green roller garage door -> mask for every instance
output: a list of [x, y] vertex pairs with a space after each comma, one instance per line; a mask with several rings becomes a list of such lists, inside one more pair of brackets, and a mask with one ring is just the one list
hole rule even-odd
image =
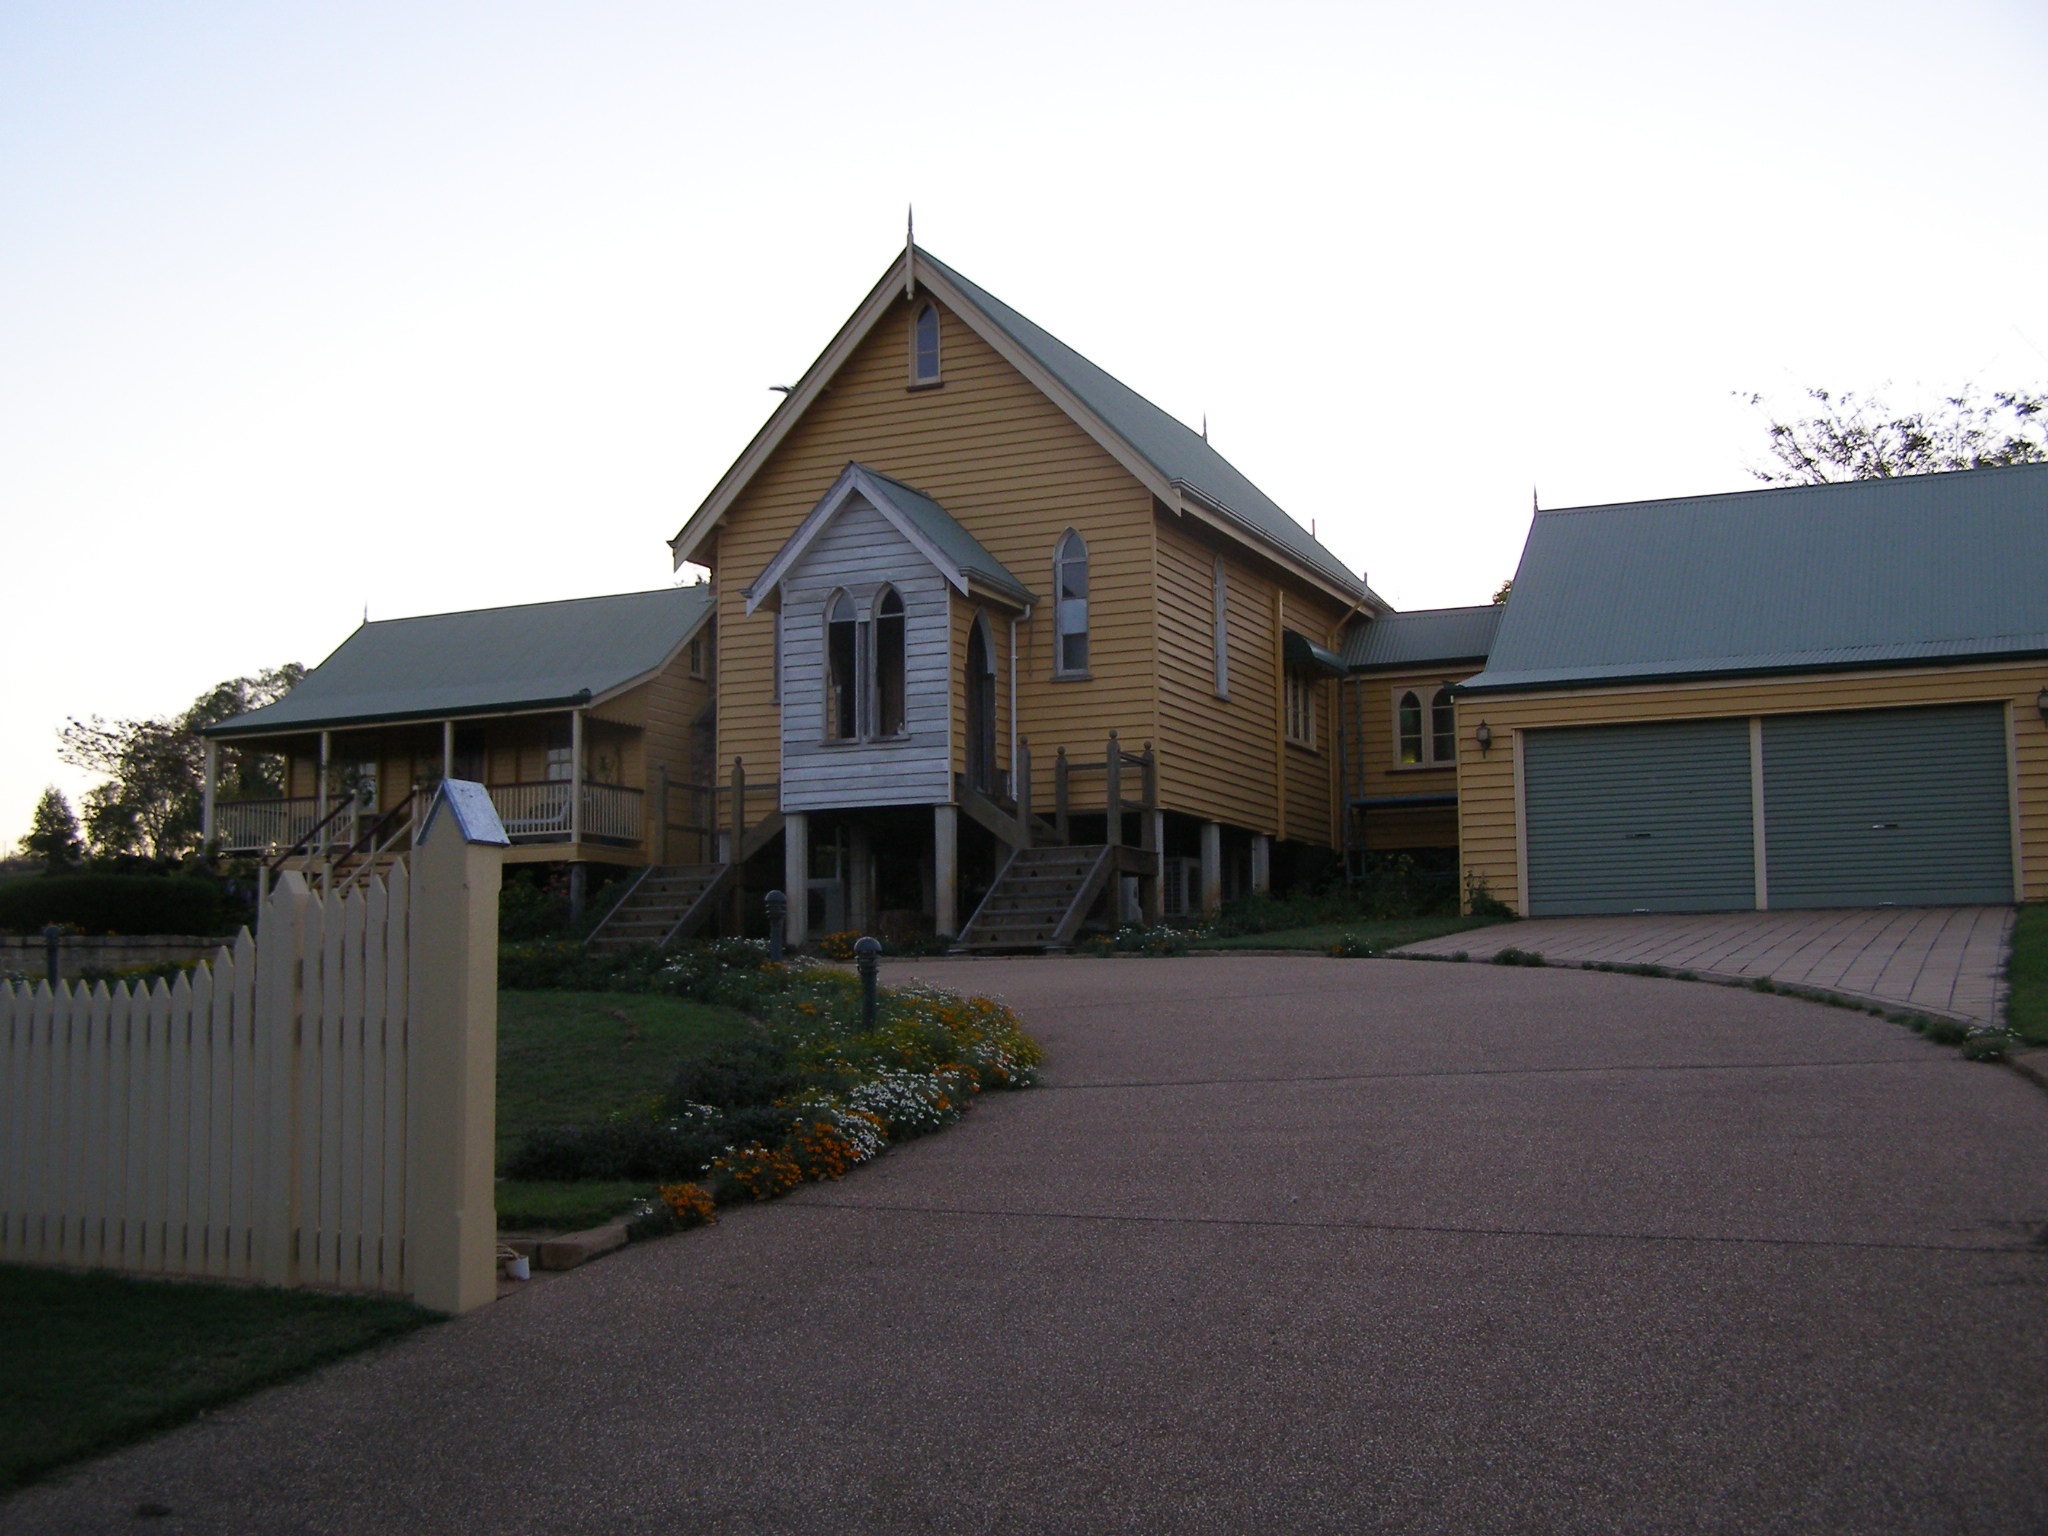
[[1523, 781], [1530, 915], [1738, 910], [1755, 906], [1749, 723], [1741, 718], [1635, 725], [1560, 728], [1529, 732], [1523, 740]]
[[1762, 731], [1769, 904], [1774, 908], [2001, 903], [2013, 900], [2005, 713], [2002, 705], [1969, 705], [1765, 718]]

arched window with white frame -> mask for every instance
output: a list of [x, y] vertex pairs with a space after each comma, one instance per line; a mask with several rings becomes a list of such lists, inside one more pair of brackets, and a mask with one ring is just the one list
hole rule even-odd
[[1441, 686], [1436, 690], [1431, 703], [1431, 761], [1440, 764], [1449, 764], [1455, 760], [1456, 746], [1455, 708], [1448, 686]]
[[903, 734], [906, 722], [905, 699], [906, 648], [904, 602], [894, 587], [884, 587], [875, 602], [873, 626], [874, 677], [873, 732], [877, 737], [892, 737]]
[[1400, 766], [1419, 766], [1424, 765], [1426, 748], [1422, 702], [1418, 693], [1413, 688], [1402, 690], [1396, 697], [1396, 760]]
[[826, 737], [833, 740], [855, 740], [860, 736], [859, 683], [859, 629], [855, 606], [849, 594], [842, 590], [834, 592], [825, 606], [826, 694]]
[[1086, 676], [1089, 662], [1088, 625], [1088, 597], [1089, 579], [1087, 547], [1078, 532], [1070, 528], [1060, 537], [1054, 552], [1055, 634], [1055, 676]]
[[912, 387], [935, 385], [941, 381], [940, 322], [938, 310], [934, 304], [927, 302], [917, 312], [911, 327], [911, 359], [910, 382]]

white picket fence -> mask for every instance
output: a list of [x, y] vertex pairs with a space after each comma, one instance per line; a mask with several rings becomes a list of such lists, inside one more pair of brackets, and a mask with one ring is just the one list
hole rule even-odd
[[[244, 929], [232, 946], [171, 985], [6, 984], [0, 1000], [0, 1260], [414, 1295], [427, 1304], [463, 1311], [489, 1281], [491, 1242], [475, 1275], [489, 1213], [488, 1174], [464, 1163], [487, 1145], [494, 1102], [495, 987], [469, 950], [490, 932], [466, 914], [427, 910], [480, 898], [496, 914], [496, 857], [469, 866], [461, 841], [447, 837], [441, 879], [412, 878], [403, 863], [342, 893], [315, 893], [299, 875], [285, 875], [262, 907], [256, 938]], [[422, 1015], [422, 994], [439, 1000]]]

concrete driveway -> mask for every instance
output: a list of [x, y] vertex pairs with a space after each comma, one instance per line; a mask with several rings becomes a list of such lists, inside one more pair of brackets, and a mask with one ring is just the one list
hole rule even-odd
[[0, 1529], [32, 1532], [125, 1530], [144, 1499], [171, 1507], [162, 1532], [2017, 1532], [2048, 1527], [2048, 1201], [2048, 1093], [1869, 1017], [1747, 991], [1556, 969], [1220, 956], [1176, 960], [932, 962], [924, 975], [1012, 1000], [1053, 1052], [1044, 1088], [987, 1100], [957, 1130], [901, 1149], [851, 1178], [619, 1255], [0, 1504]]
[[1415, 944], [1402, 953], [1444, 956], [1463, 950], [1476, 959], [1489, 959], [1507, 945], [1539, 953], [1554, 963], [1652, 964], [1735, 981], [1761, 977], [1983, 1025], [2001, 1021], [2004, 997], [2002, 971], [2015, 915], [2012, 908], [1980, 906], [1541, 918]]

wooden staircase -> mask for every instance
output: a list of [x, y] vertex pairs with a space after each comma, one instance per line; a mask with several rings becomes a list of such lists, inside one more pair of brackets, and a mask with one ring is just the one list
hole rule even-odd
[[1093, 904], [1123, 862], [1115, 856], [1121, 851], [1104, 845], [1054, 846], [1019, 848], [1012, 855], [958, 937], [957, 949], [978, 952], [1017, 951], [1064, 947], [1071, 944]]
[[593, 951], [613, 951], [639, 945], [665, 946], [691, 934], [704, 925], [731, 884], [734, 872], [728, 863], [652, 866], [636, 879], [590, 935], [586, 946]]

